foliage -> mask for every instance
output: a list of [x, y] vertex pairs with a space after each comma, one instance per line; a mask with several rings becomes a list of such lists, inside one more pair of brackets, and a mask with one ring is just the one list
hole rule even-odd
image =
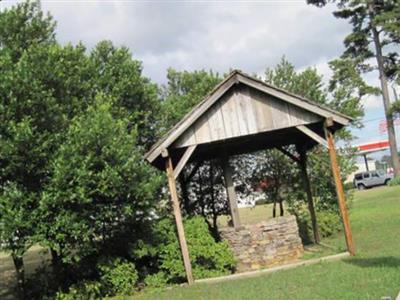
[[323, 87], [322, 76], [318, 74], [315, 68], [308, 68], [303, 71], [299, 72], [296, 71], [294, 65], [292, 64], [283, 56], [278, 64], [273, 68], [267, 68], [265, 72], [265, 82], [286, 90], [298, 95], [302, 96], [315, 102], [321, 104], [326, 104], [326, 92]]
[[47, 221], [42, 229], [45, 238], [44, 242], [57, 252], [65, 262], [76, 262], [88, 256], [105, 252], [111, 254], [127, 246], [120, 242], [129, 238], [134, 228], [150, 217], [151, 210], [154, 206], [154, 194], [160, 181], [160, 176], [156, 176], [150, 166], [143, 162], [141, 148], [136, 143], [136, 129], [128, 130], [128, 120], [114, 118], [111, 113], [112, 99], [99, 95], [95, 104], [87, 109], [86, 114], [73, 120], [62, 144], [55, 157], [52, 173], [54, 174], [42, 197], [40, 205], [41, 218]]
[[50, 44], [55, 42], [55, 22], [50, 15], [44, 15], [41, 9], [39, 1], [28, 1], [19, 4], [9, 9], [4, 9], [0, 14], [0, 55], [7, 53], [11, 58], [13, 62], [17, 62], [25, 50], [34, 45], [41, 44]]
[[[297, 221], [299, 229], [299, 234], [304, 244], [309, 244], [313, 242], [313, 235], [311, 219], [310, 214], [307, 208], [304, 204], [297, 202], [289, 208], [290, 213], [296, 216]], [[339, 213], [338, 211], [324, 210], [320, 210], [316, 212], [316, 216], [318, 221], [318, 226], [319, 232], [321, 237], [325, 238], [331, 236], [336, 233], [342, 229], [342, 225]]]
[[396, 177], [389, 181], [388, 185], [391, 186], [395, 186], [400, 185], [400, 176], [396, 176]]
[[265, 194], [267, 200], [274, 203], [273, 212], [273, 217], [276, 217], [276, 203], [280, 203], [280, 216], [284, 216], [284, 212], [282, 202], [289, 199], [291, 193], [300, 188], [298, 183], [300, 179], [298, 175], [297, 167], [293, 161], [281, 152], [275, 149], [263, 151], [253, 156], [257, 166], [252, 176], [252, 180], [257, 184], [259, 189]]
[[[20, 278], [17, 282], [23, 282], [24, 273], [22, 254], [34, 241], [50, 246], [56, 272], [74, 281], [93, 270], [88, 266], [62, 265], [62, 257], [66, 261], [77, 260], [96, 265], [87, 257], [103, 248], [111, 248], [118, 252], [125, 248], [126, 236], [134, 240], [133, 225], [148, 217], [153, 209], [157, 195], [159, 176], [148, 173], [150, 168], [142, 163], [143, 146], [148, 147], [155, 139], [155, 130], [159, 104], [156, 85], [143, 76], [141, 63], [133, 58], [127, 48], [117, 48], [107, 41], [100, 42], [90, 52], [81, 44], [60, 46], [55, 39], [55, 23], [51, 16], [43, 14], [38, 1], [19, 3], [0, 12], [0, 199], [2, 210], [0, 216], [0, 248], [12, 252]], [[120, 128], [124, 127], [126, 138], [131, 139], [131, 144], [122, 143], [123, 150], [114, 142], [114, 150], [107, 148], [109, 160], [102, 165], [104, 172], [96, 175], [109, 178], [90, 178], [89, 172], [82, 178], [86, 164], [72, 175], [81, 178], [79, 189], [74, 182], [64, 182], [53, 172], [61, 172], [59, 166], [68, 167], [61, 159], [74, 159], [73, 165], [78, 165], [84, 158], [77, 155], [67, 158], [67, 152], [63, 157], [61, 147], [72, 149], [70, 143], [67, 147], [64, 142], [70, 139], [71, 119], [76, 123], [79, 118], [96, 105], [96, 97], [99, 93], [109, 107], [109, 115], [121, 121]], [[136, 199], [143, 200], [142, 205], [135, 205], [137, 218], [132, 217], [132, 205], [111, 204], [124, 218], [118, 217], [119, 224], [112, 224], [112, 237], [91, 243], [87, 238], [98, 235], [101, 220], [92, 220], [88, 210], [78, 211], [81, 207], [75, 202], [76, 198], [63, 199], [59, 211], [56, 202], [51, 198], [54, 193], [68, 197], [75, 192], [74, 197], [83, 196], [83, 180], [90, 187], [92, 179], [103, 186], [97, 187], [105, 202], [114, 191], [114, 201], [127, 202]], [[98, 227], [79, 238], [80, 231], [91, 222], [96, 223]], [[115, 214], [99, 209], [111, 223]], [[92, 135], [92, 140], [80, 141], [82, 146], [97, 143]], [[62, 286], [70, 284], [70, 280], [65, 280], [56, 275]], [[114, 164], [119, 164], [119, 171], [131, 174], [118, 174]], [[133, 147], [134, 156], [130, 157], [129, 146]], [[76, 221], [85, 214], [90, 219]], [[86, 157], [89, 164], [98, 162]], [[118, 193], [118, 197], [129, 195], [126, 199], [116, 199]], [[91, 210], [95, 208], [96, 202], [91, 202]], [[57, 181], [59, 191], [53, 191]], [[82, 128], [80, 137], [86, 139]], [[78, 268], [87, 272], [75, 272]], [[92, 156], [96, 157], [97, 153], [90, 152]], [[137, 168], [132, 175], [131, 168]], [[102, 151], [99, 143], [97, 151]]]
[[[216, 242], [210, 233], [206, 223], [202, 217], [194, 217], [184, 220], [185, 233], [192, 264], [193, 276], [197, 279], [225, 275], [230, 274], [234, 267], [234, 258], [228, 246], [225, 242]], [[151, 256], [158, 263], [153, 274], [159, 274], [154, 278], [149, 279], [153, 284], [156, 280], [161, 285], [164, 281], [164, 276], [170, 284], [185, 281], [186, 275], [184, 266], [174, 224], [171, 219], [163, 219], [157, 222], [152, 234], [152, 240], [141, 243], [142, 249], [135, 251], [135, 256], [139, 256], [142, 258]]]
[[390, 113], [392, 116], [396, 117], [396, 116], [400, 117], [400, 100], [396, 100], [398, 101], [393, 102], [391, 106]]
[[[400, 45], [400, 30], [398, 13], [400, 10], [400, 2], [395, 0], [380, 1], [372, 0], [340, 0], [331, 2], [337, 3], [338, 10], [333, 13], [335, 17], [348, 20], [352, 27], [352, 32], [345, 37], [344, 42], [345, 50], [341, 58], [355, 66], [356, 73], [362, 74], [377, 70], [379, 74], [381, 89], [374, 88], [375, 92], [381, 92], [384, 106], [385, 114], [388, 125], [388, 136], [391, 147], [392, 164], [396, 175], [400, 174], [400, 165], [396, 142], [395, 131], [392, 119], [391, 103], [388, 88], [388, 81], [399, 79], [399, 73], [400, 58], [398, 53], [395, 49]], [[328, 0], [307, 0], [308, 3], [319, 6], [323, 6], [327, 4]], [[347, 67], [343, 65], [344, 70]], [[348, 77], [354, 80], [354, 77]]]
[[80, 282], [79, 284], [71, 286], [68, 291], [69, 292], [57, 292], [57, 293], [55, 297], [56, 300], [91, 300], [100, 299], [102, 298], [100, 290], [101, 290], [101, 285], [99, 282], [93, 281], [83, 281], [85, 282]]
[[134, 264], [125, 260], [119, 259], [121, 258], [117, 258], [110, 261], [99, 263], [98, 268], [100, 272], [100, 280], [102, 287], [103, 295], [113, 295], [117, 294], [128, 295], [132, 294], [133, 292], [139, 276]]
[[20, 298], [24, 293], [24, 273], [23, 254], [31, 245], [36, 223], [34, 219], [39, 190], [46, 178], [46, 163], [49, 158], [48, 153], [52, 145], [49, 138], [53, 125], [57, 124], [58, 108], [53, 102], [48, 91], [42, 90], [34, 75], [34, 71], [27, 67], [27, 57], [30, 49], [54, 44], [54, 22], [50, 16], [44, 16], [37, 1], [18, 4], [10, 9], [5, 9], [0, 12], [0, 155], [0, 249], [10, 251], [14, 261], [18, 279]]
[[159, 273], [147, 275], [144, 281], [144, 282], [146, 286], [146, 291], [149, 292], [157, 292], [161, 291], [167, 286], [168, 280], [168, 279], [165, 272], [160, 271]]

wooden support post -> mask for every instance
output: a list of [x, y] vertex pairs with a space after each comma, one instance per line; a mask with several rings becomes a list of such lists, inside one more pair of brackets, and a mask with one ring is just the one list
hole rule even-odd
[[187, 245], [184, 230], [181, 213], [176, 186], [172, 161], [170, 157], [166, 157], [166, 169], [168, 178], [169, 188], [171, 196], [173, 210], [177, 229], [179, 242], [180, 244], [185, 269], [188, 283], [190, 286], [194, 282], [192, 273], [192, 269]]
[[301, 147], [297, 147], [298, 153], [299, 151], [300, 157], [299, 164], [302, 176], [303, 184], [305, 192], [306, 192], [308, 207], [310, 214], [312, 225], [314, 240], [316, 244], [320, 243], [321, 239], [320, 238], [319, 230], [317, 222], [316, 214], [312, 195], [310, 183], [307, 171], [307, 157], [306, 152], [305, 150], [300, 148]]
[[324, 128], [325, 133], [328, 143], [328, 147], [331, 164], [332, 171], [335, 183], [338, 200], [339, 207], [341, 214], [342, 219], [344, 228], [347, 247], [349, 253], [353, 256], [355, 255], [355, 247], [353, 241], [349, 218], [346, 204], [344, 191], [341, 179], [334, 142], [333, 135], [325, 125]]
[[180, 160], [176, 166], [174, 170], [174, 178], [177, 179], [180, 173], [190, 158], [195, 149], [196, 149], [197, 145], [193, 145], [188, 147], [182, 156]]
[[234, 227], [234, 228], [238, 229], [240, 226], [240, 220], [238, 212], [237, 201], [236, 195], [233, 183], [232, 176], [232, 171], [230, 166], [229, 165], [229, 161], [228, 157], [224, 157], [222, 160], [222, 164], [227, 193], [230, 209], [230, 211]]
[[314, 131], [303, 125], [299, 125], [295, 127], [309, 137], [316, 141], [318, 143], [322, 145], [326, 148], [328, 148], [328, 146], [326, 140], [322, 138], [319, 134], [315, 133]]

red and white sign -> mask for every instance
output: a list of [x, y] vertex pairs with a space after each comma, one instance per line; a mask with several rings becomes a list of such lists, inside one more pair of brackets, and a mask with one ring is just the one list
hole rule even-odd
[[384, 141], [379, 141], [362, 144], [355, 146], [357, 149], [359, 154], [363, 154], [373, 152], [380, 151], [384, 150], [389, 149], [389, 141], [387, 140], [382, 140]]

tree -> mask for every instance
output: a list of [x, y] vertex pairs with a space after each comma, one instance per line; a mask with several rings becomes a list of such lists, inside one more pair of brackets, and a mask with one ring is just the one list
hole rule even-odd
[[24, 271], [23, 254], [31, 245], [36, 223], [34, 217], [40, 188], [47, 177], [46, 164], [48, 158], [47, 154], [53, 144], [49, 140], [51, 129], [59, 123], [59, 107], [55, 105], [49, 91], [43, 90], [33, 71], [28, 67], [29, 63], [27, 58], [30, 49], [54, 44], [54, 28], [55, 24], [51, 17], [43, 15], [37, 2], [21, 3], [10, 9], [3, 10], [0, 15], [0, 152], [0, 248], [11, 253], [17, 273], [19, 296], [24, 298]]
[[[370, 72], [378, 69], [382, 96], [386, 116], [391, 155], [394, 168], [394, 172], [396, 176], [400, 175], [400, 163], [398, 154], [394, 124], [391, 112], [391, 106], [388, 88], [388, 80], [393, 79], [398, 73], [399, 58], [398, 53], [392, 51], [394, 47], [398, 46], [400, 42], [399, 17], [397, 13], [400, 11], [400, 3], [395, 0], [382, 1], [380, 0], [343, 0], [339, 1], [332, 1], [337, 3], [339, 9], [333, 13], [336, 18], [348, 19], [353, 27], [353, 31], [345, 38], [344, 42], [346, 49], [341, 57], [353, 60], [357, 67], [358, 72], [363, 73]], [[307, 2], [315, 5], [322, 6], [327, 4], [328, 0], [308, 0]], [[371, 59], [376, 59], [376, 66], [370, 63]]]
[[[108, 95], [108, 99], [113, 99], [111, 111], [114, 118], [128, 119], [128, 127], [138, 131], [137, 140], [138, 147], [146, 146], [154, 141], [157, 115], [159, 111], [159, 102], [157, 98], [157, 87], [142, 75], [141, 63], [133, 59], [131, 53], [125, 48], [114, 47], [110, 42], [101, 42], [89, 53], [83, 44], [60, 46], [55, 39], [55, 23], [51, 16], [43, 14], [38, 2], [20, 3], [0, 13], [0, 186], [1, 205], [4, 209], [0, 213], [0, 247], [9, 252], [15, 258], [17, 274], [23, 274], [23, 253], [34, 242], [49, 241], [52, 223], [41, 216], [38, 209], [40, 200], [53, 176], [53, 160], [59, 148], [63, 143], [72, 119], [84, 113], [95, 101], [95, 96], [100, 93]], [[58, 246], [51, 249], [55, 263], [58, 259]], [[55, 241], [46, 245], [55, 245]]]
[[17, 62], [25, 50], [29, 49], [31, 46], [41, 44], [51, 44], [55, 43], [55, 28], [56, 24], [52, 17], [48, 13], [45, 17], [41, 9], [39, 1], [29, 1], [21, 3], [9, 9], [3, 10], [0, 14], [0, 52], [6, 52], [10, 55], [13, 62]]
[[143, 149], [137, 142], [138, 135], [136, 127], [130, 128], [128, 118], [114, 117], [112, 113], [114, 100], [100, 94], [93, 105], [89, 106], [85, 114], [74, 118], [65, 136], [65, 140], [57, 152], [52, 165], [52, 177], [41, 197], [40, 214], [44, 222], [40, 224], [44, 237], [44, 243], [56, 251], [64, 263], [75, 263], [92, 256], [109, 255], [127, 255], [129, 241], [134, 239], [136, 231], [150, 218], [157, 200], [155, 194], [162, 179], [142, 159]]

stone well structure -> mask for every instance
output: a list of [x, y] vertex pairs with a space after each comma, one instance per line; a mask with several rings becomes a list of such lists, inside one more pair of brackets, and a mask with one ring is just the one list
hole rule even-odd
[[266, 268], [293, 262], [299, 259], [303, 252], [303, 247], [301, 239], [299, 235], [297, 222], [295, 216], [285, 216], [268, 220], [257, 224], [245, 225], [238, 229], [230, 227], [220, 229], [220, 233], [223, 240], [227, 241], [233, 251], [235, 257], [237, 262], [237, 272], [241, 272], [255, 270], [262, 268]]

